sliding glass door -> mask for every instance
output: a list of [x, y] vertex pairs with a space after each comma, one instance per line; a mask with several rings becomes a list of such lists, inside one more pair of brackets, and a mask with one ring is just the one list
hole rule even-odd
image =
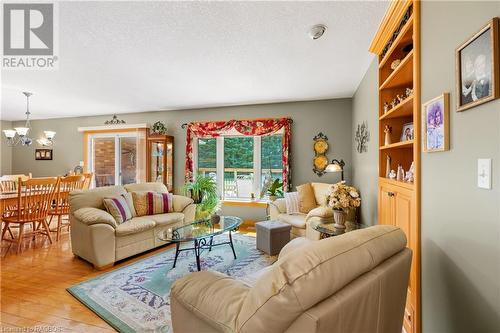
[[114, 185], [122, 185], [144, 181], [145, 175], [144, 171], [145, 159], [145, 143], [140, 133], [136, 132], [124, 133], [112, 133], [106, 134], [100, 133], [90, 135], [88, 139], [89, 154], [89, 168], [94, 174], [94, 186], [98, 187]]

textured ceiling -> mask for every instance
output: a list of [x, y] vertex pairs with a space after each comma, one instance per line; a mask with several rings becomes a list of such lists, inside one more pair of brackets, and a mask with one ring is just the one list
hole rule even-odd
[[[25, 100], [22, 91], [32, 91], [31, 108], [33, 118], [46, 118], [208, 107], [215, 106], [352, 97], [372, 58], [367, 49], [388, 4], [384, 1], [357, 2], [353, 1], [332, 2], [59, 2], [59, 69], [55, 71], [2, 71], [2, 84], [1, 119], [15, 120], [24, 118]], [[313, 41], [308, 36], [309, 27], [319, 23], [327, 24], [328, 30], [322, 39]]]

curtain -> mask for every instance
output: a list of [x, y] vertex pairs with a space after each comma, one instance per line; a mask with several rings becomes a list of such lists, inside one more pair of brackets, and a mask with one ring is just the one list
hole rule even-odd
[[206, 122], [195, 122], [187, 124], [186, 145], [185, 178], [186, 182], [193, 180], [193, 139], [201, 137], [217, 137], [229, 130], [234, 129], [243, 135], [250, 136], [257, 136], [268, 135], [284, 129], [283, 144], [282, 148], [283, 180], [283, 187], [285, 191], [289, 189], [290, 185], [290, 169], [289, 165], [290, 155], [291, 125], [291, 118], [277, 118], [275, 119], [237, 120]]

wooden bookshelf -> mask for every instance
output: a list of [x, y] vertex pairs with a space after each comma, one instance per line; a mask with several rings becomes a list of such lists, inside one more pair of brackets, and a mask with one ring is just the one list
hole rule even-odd
[[[412, 265], [409, 282], [406, 306], [403, 321], [404, 330], [408, 333], [421, 333], [420, 235], [420, 115], [420, 0], [392, 0], [388, 9], [373, 40], [369, 50], [378, 56], [379, 105], [377, 110], [379, 118], [379, 134], [378, 223], [396, 225], [406, 233], [408, 241], [407, 246], [413, 250]], [[396, 171], [399, 164], [407, 171], [413, 162], [415, 167], [414, 182], [408, 182], [386, 178], [386, 164], [389, 156], [391, 163], [390, 168]], [[414, 136], [412, 140], [399, 141], [404, 125], [413, 122]], [[398, 94], [407, 97], [392, 108], [384, 112], [384, 103], [390, 103]], [[391, 136], [392, 144], [385, 145], [385, 125], [392, 128]], [[413, 94], [406, 96], [405, 92], [407, 88], [413, 89]]]

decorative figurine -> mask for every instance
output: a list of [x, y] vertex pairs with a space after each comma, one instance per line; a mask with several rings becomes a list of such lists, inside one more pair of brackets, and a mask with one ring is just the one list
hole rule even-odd
[[397, 94], [396, 97], [399, 103], [403, 102], [405, 99], [405, 97], [403, 95]]
[[413, 183], [414, 181], [414, 173], [415, 171], [414, 162], [412, 162], [410, 167], [408, 171], [406, 173], [405, 177], [405, 181], [409, 183]]
[[403, 181], [405, 177], [404, 176], [404, 171], [402, 166], [400, 165], [398, 165], [398, 168], [396, 180], [401, 181]]
[[397, 106], [398, 102], [398, 101], [395, 97], [391, 102], [391, 108], [393, 108]]
[[391, 157], [388, 155], [387, 154], [386, 161], [386, 170], [385, 177], [388, 178], [390, 177], [390, 173], [391, 169], [390, 170], [391, 161]]
[[406, 87], [405, 92], [406, 97], [409, 97], [413, 95], [413, 89], [409, 88], [407, 88]]
[[390, 67], [393, 71], [394, 70], [400, 65], [401, 61], [401, 59], [396, 59], [391, 63]]
[[392, 129], [389, 125], [385, 125], [384, 131], [385, 135], [384, 145], [390, 145], [392, 143], [391, 139], [390, 134], [392, 130]]
[[389, 110], [390, 109], [389, 104], [388, 102], [384, 102], [383, 106], [384, 112], [385, 113], [387, 113]]
[[393, 170], [391, 170], [389, 174], [389, 179], [395, 180], [396, 178], [396, 172]]

